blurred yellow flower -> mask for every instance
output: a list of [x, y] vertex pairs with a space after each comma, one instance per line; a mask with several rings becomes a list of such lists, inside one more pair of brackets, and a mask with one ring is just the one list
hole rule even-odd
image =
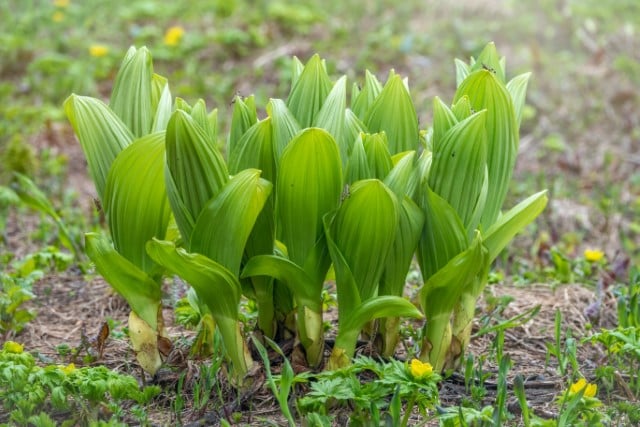
[[103, 45], [97, 44], [89, 46], [89, 54], [94, 57], [103, 57], [107, 55], [108, 53], [108, 47]]
[[604, 256], [604, 252], [600, 250], [594, 249], [586, 249], [584, 252], [584, 256], [587, 261], [592, 262], [597, 262], [601, 260]]
[[595, 397], [597, 390], [597, 384], [588, 383], [583, 377], [576, 382], [571, 385], [569, 390], [569, 394], [575, 394], [579, 392], [584, 389], [583, 397]]
[[75, 364], [73, 363], [71, 363], [66, 366], [63, 366], [60, 368], [63, 373], [67, 375], [68, 375], [74, 371], [76, 370]]
[[4, 350], [10, 353], [13, 353], [18, 354], [22, 353], [24, 349], [23, 345], [13, 341], [8, 341], [4, 343]]
[[415, 378], [424, 378], [430, 376], [433, 372], [433, 368], [431, 364], [427, 362], [423, 362], [418, 359], [411, 359], [410, 368], [411, 375]]
[[57, 11], [53, 13], [52, 17], [52, 21], [55, 22], [61, 22], [63, 21], [65, 17], [64, 13], [60, 12], [61, 11]]
[[164, 43], [169, 46], [177, 46], [180, 42], [184, 34], [184, 29], [180, 26], [171, 26], [166, 32], [164, 36]]
[[70, 0], [53, 0], [53, 3], [55, 7], [64, 8], [68, 7], [70, 3]]

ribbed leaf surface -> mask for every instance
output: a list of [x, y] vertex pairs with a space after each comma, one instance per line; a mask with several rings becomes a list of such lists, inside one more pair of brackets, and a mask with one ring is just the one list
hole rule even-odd
[[[351, 187], [351, 196], [345, 200], [333, 219], [331, 227], [331, 236], [346, 262], [357, 283], [358, 292], [362, 302], [376, 295], [385, 260], [395, 238], [398, 225], [398, 203], [394, 194], [379, 180], [366, 180], [354, 183]], [[337, 287], [341, 287], [340, 272], [336, 268]], [[343, 300], [339, 300], [339, 304], [343, 304]], [[348, 305], [345, 309], [349, 311]]]
[[515, 77], [507, 83], [506, 87], [510, 94], [513, 102], [517, 125], [519, 126], [521, 122], [525, 102], [528, 83], [532, 73], [525, 73]]
[[85, 249], [88, 256], [94, 263], [98, 271], [105, 279], [127, 302], [133, 311], [153, 328], [157, 330], [158, 309], [161, 301], [161, 291], [160, 284], [153, 280], [143, 271], [117, 252], [107, 238], [97, 233], [86, 233], [85, 238]]
[[352, 96], [352, 102], [351, 109], [357, 117], [362, 120], [366, 117], [367, 112], [376, 99], [383, 90], [383, 86], [379, 81], [376, 76], [367, 70], [365, 71], [365, 82], [363, 88], [354, 96]]
[[330, 134], [320, 128], [308, 128], [293, 139], [283, 153], [277, 179], [276, 209], [278, 220], [279, 238], [287, 247], [289, 258], [298, 265], [304, 265], [307, 257], [322, 233], [322, 217], [337, 207], [342, 190], [341, 162], [337, 144]]
[[172, 116], [167, 127], [166, 140], [166, 158], [167, 172], [165, 176], [168, 196], [177, 224], [184, 239], [189, 242], [192, 234], [196, 219], [209, 200], [219, 193], [222, 187], [229, 180], [227, 167], [215, 144], [189, 114], [181, 110], [177, 110]]
[[468, 246], [467, 234], [464, 226], [455, 210], [442, 198], [427, 187], [419, 201], [425, 217], [425, 222], [418, 248], [418, 258], [424, 281], [428, 279], [445, 265], [455, 256], [465, 250]]
[[164, 237], [169, 223], [171, 212], [165, 188], [164, 178], [165, 136], [164, 131], [139, 138], [119, 154], [113, 163], [106, 183], [104, 207], [115, 249], [124, 257], [153, 278], [156, 265], [148, 256], [145, 249], [146, 242], [154, 237]]
[[345, 127], [346, 91], [346, 76], [343, 76], [335, 83], [332, 89], [314, 120], [314, 126], [324, 129], [332, 135], [338, 144], [343, 165], [346, 164], [348, 153], [349, 143]]
[[138, 49], [131, 47], [122, 63], [115, 80], [109, 106], [123, 121], [135, 136], [140, 137], [151, 132], [155, 113], [153, 106], [153, 68], [151, 56], [146, 47]]
[[498, 220], [485, 232], [483, 243], [489, 251], [489, 258], [492, 262], [512, 239], [515, 235], [519, 233], [543, 211], [548, 200], [546, 189], [529, 197], [498, 218]]
[[432, 145], [432, 149], [435, 153], [439, 148], [439, 145], [443, 139], [445, 134], [459, 121], [451, 110], [439, 97], [434, 97], [433, 114], [433, 124]]
[[239, 274], [240, 265], [247, 240], [254, 226], [255, 222], [271, 192], [272, 184], [260, 177], [260, 171], [255, 169], [246, 169], [234, 176], [222, 189], [219, 194], [206, 205], [197, 219], [192, 236], [190, 251], [200, 253], [223, 266], [235, 275]]
[[254, 97], [251, 96], [243, 100], [239, 95], [234, 98], [234, 106], [228, 143], [229, 147], [228, 150], [229, 152], [233, 151], [236, 144], [247, 130], [257, 122], [257, 114]]
[[320, 57], [316, 54], [308, 61], [299, 77], [295, 81], [293, 85], [287, 101], [287, 106], [296, 118], [302, 128], [306, 128], [312, 126], [333, 85], [327, 73], [324, 65]]
[[279, 164], [281, 156], [285, 148], [295, 135], [299, 133], [301, 129], [295, 118], [287, 107], [284, 101], [277, 99], [271, 99], [267, 105], [267, 113], [271, 119], [273, 144], [276, 164]]
[[352, 148], [352, 151], [348, 160], [345, 173], [345, 183], [349, 185], [357, 181], [366, 179], [375, 178], [369, 166], [369, 162], [363, 144], [363, 134], [361, 134], [355, 141]]
[[467, 95], [475, 112], [487, 109], [485, 122], [487, 138], [487, 162], [489, 177], [488, 196], [482, 219], [482, 225], [485, 230], [496, 220], [506, 196], [516, 159], [518, 147], [518, 129], [511, 97], [504, 84], [500, 82], [493, 72], [482, 69], [472, 73], [460, 86], [456, 93], [455, 102]]
[[389, 152], [387, 138], [385, 132], [373, 134], [362, 134], [364, 151], [365, 151], [370, 170], [372, 174], [372, 178], [376, 178], [382, 180], [388, 175], [393, 166], [391, 156]]
[[485, 124], [486, 111], [481, 111], [457, 124], [448, 131], [434, 150], [431, 168], [428, 182], [431, 189], [443, 198], [455, 209], [467, 230], [474, 230], [478, 225], [471, 222], [484, 182], [487, 165], [487, 154]]
[[107, 178], [112, 162], [123, 149], [130, 144], [134, 137], [131, 132], [118, 116], [101, 101], [94, 98], [72, 95], [64, 103], [65, 112], [79, 140], [88, 163], [89, 173], [96, 187], [99, 199], [104, 203], [104, 190]]
[[419, 144], [419, 132], [417, 115], [410, 95], [404, 83], [399, 75], [393, 75], [387, 82], [382, 91], [367, 111], [364, 122], [371, 133], [384, 131], [387, 135], [389, 146], [389, 150], [392, 155], [404, 151], [417, 149]]
[[151, 132], [153, 133], [165, 130], [172, 111], [172, 98], [167, 79], [154, 73], [152, 83], [152, 109], [155, 110]]

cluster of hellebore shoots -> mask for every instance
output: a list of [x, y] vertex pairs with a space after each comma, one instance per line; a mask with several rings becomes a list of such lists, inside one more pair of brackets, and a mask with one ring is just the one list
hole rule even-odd
[[[505, 61], [490, 43], [471, 64], [456, 61], [458, 88], [451, 107], [435, 98], [432, 128], [421, 133], [407, 81], [392, 71], [384, 84], [367, 71], [363, 86], [353, 85], [349, 97], [346, 76], [333, 82], [317, 54], [305, 64], [294, 58], [292, 88], [286, 100], [270, 99], [261, 119], [253, 97], [236, 98], [226, 146], [221, 150], [216, 110], [208, 112], [202, 99], [193, 105], [171, 96], [166, 79], [154, 73], [148, 49], [129, 49], [116, 79], [109, 105], [93, 98], [71, 95], [64, 107], [82, 147], [109, 227], [110, 237], [94, 233], [86, 234], [86, 251], [108, 283], [130, 303], [130, 337], [140, 363], [151, 374], [162, 364], [161, 354], [170, 347], [161, 312], [161, 286], [167, 274], [181, 277], [193, 288], [189, 300], [202, 316], [200, 344], [212, 343], [213, 328], [218, 329], [233, 377], [239, 384], [255, 363], [238, 319], [240, 298], [254, 299], [258, 308], [257, 328], [270, 339], [295, 337], [312, 369], [324, 365], [323, 291], [328, 275], [334, 277], [338, 309], [337, 335], [326, 367], [332, 369], [350, 364], [358, 339], [372, 340], [382, 355], [392, 357], [397, 346], [400, 317], [425, 318], [420, 358], [438, 371], [457, 365], [469, 340], [476, 301], [485, 285], [491, 263], [512, 238], [540, 213], [547, 202], [544, 192], [533, 195], [505, 213], [501, 212], [518, 152], [518, 132], [529, 73], [505, 82]], [[424, 280], [417, 307], [403, 295], [407, 273], [416, 254]]]

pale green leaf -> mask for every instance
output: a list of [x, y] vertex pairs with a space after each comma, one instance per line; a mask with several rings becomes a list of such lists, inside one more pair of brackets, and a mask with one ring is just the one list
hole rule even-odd
[[391, 156], [389, 152], [387, 138], [385, 132], [373, 134], [362, 134], [363, 147], [366, 154], [369, 170], [372, 174], [371, 178], [376, 178], [382, 180], [388, 175], [393, 166]]
[[157, 330], [158, 309], [160, 305], [162, 296], [160, 284], [152, 279], [144, 272], [117, 252], [107, 238], [97, 233], [86, 233], [85, 238], [85, 249], [88, 256], [94, 263], [98, 271], [105, 279], [127, 302], [133, 311], [153, 328]]
[[123, 121], [135, 136], [140, 137], [150, 133], [155, 115], [152, 104], [153, 96], [152, 80], [154, 75], [151, 56], [146, 46], [138, 49], [131, 47], [122, 63], [115, 80], [109, 106]]
[[342, 190], [341, 162], [337, 144], [330, 134], [320, 128], [309, 128], [297, 135], [289, 144], [283, 153], [277, 179], [276, 209], [278, 220], [279, 238], [287, 247], [289, 258], [298, 265], [303, 265], [322, 233], [322, 217], [337, 207]]
[[333, 85], [327, 73], [324, 65], [319, 55], [315, 54], [306, 64], [302, 72], [293, 85], [290, 93], [287, 99], [287, 106], [303, 129], [312, 126]]
[[139, 138], [119, 154], [113, 163], [106, 183], [104, 207], [111, 234], [116, 250], [144, 272], [154, 277], [156, 265], [148, 256], [145, 249], [146, 242], [154, 237], [160, 238], [165, 236], [171, 213], [164, 180], [165, 135], [164, 131]]
[[379, 81], [376, 76], [367, 70], [365, 71], [365, 82], [363, 88], [357, 94], [357, 96], [352, 96], [352, 102], [351, 109], [359, 119], [364, 120], [368, 110], [375, 100], [383, 90], [383, 86]]
[[389, 150], [392, 155], [399, 152], [418, 149], [419, 133], [417, 115], [410, 95], [404, 83], [399, 75], [393, 75], [387, 82], [382, 91], [369, 108], [364, 120], [369, 132], [374, 133], [384, 131], [387, 135], [389, 146]]
[[530, 72], [516, 76], [507, 83], [506, 87], [510, 94], [513, 102], [517, 125], [519, 126], [521, 122], [525, 102], [528, 83], [531, 76]]
[[287, 107], [284, 101], [277, 99], [271, 99], [267, 105], [267, 113], [271, 120], [273, 139], [274, 153], [277, 165], [285, 148], [288, 144], [301, 129], [295, 118]]
[[[158, 99], [154, 101], [154, 106], [153, 106], [155, 113], [153, 120], [152, 128], [151, 132], [153, 133], [165, 130], [172, 112], [172, 98], [168, 83], [166, 79], [154, 73], [153, 80], [153, 90], [154, 96], [158, 96]], [[158, 91], [160, 95], [156, 95]]]
[[100, 201], [104, 202], [104, 190], [107, 177], [113, 161], [116, 157], [135, 138], [131, 132], [118, 116], [101, 101], [94, 98], [71, 95], [64, 103], [65, 112], [79, 140], [88, 163], [89, 173], [95, 185]]
[[469, 65], [464, 62], [464, 61], [457, 59], [454, 60], [455, 63], [456, 75], [456, 87], [459, 86], [470, 73], [471, 71]]
[[489, 260], [493, 261], [512, 239], [515, 235], [519, 233], [543, 211], [547, 203], [548, 199], [546, 189], [533, 195], [524, 200], [507, 212], [499, 217], [497, 221], [488, 229], [484, 235], [483, 244], [489, 249]]
[[229, 152], [233, 151], [236, 144], [247, 130], [257, 122], [257, 114], [254, 96], [243, 99], [239, 96], [234, 97], [234, 105], [231, 123], [231, 128], [229, 133], [228, 150]]
[[345, 130], [346, 88], [346, 76], [342, 76], [334, 85], [332, 89], [314, 120], [314, 126], [324, 129], [332, 135], [338, 144], [343, 165], [346, 164], [349, 146], [348, 135]]
[[220, 193], [205, 206], [196, 221], [191, 240], [190, 251], [200, 253], [222, 265], [234, 274], [239, 274], [240, 265], [247, 240], [254, 226], [255, 222], [271, 192], [272, 184], [260, 177], [260, 171], [255, 169], [246, 169], [236, 175], [221, 189]]
[[214, 142], [187, 112], [180, 110], [176, 110], [168, 123], [166, 137], [166, 162], [167, 168], [165, 176], [168, 197], [178, 226], [183, 237], [189, 243], [196, 219], [209, 200], [219, 193], [221, 189], [228, 180], [228, 173], [226, 165]]

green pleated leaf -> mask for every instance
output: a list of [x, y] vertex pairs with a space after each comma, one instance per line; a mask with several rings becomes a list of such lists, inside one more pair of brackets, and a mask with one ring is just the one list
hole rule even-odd
[[399, 152], [418, 149], [419, 133], [417, 115], [410, 95], [404, 83], [399, 75], [393, 75], [387, 82], [382, 91], [369, 108], [363, 121], [371, 133], [384, 131], [387, 135], [389, 146], [389, 150], [392, 155]]
[[489, 177], [488, 195], [482, 219], [482, 226], [485, 230], [496, 220], [506, 196], [516, 159], [518, 147], [518, 129], [511, 97], [505, 86], [499, 80], [493, 72], [482, 69], [471, 73], [456, 91], [455, 103], [466, 95], [470, 100], [472, 108], [476, 111], [487, 110], [485, 125], [487, 137], [487, 162]]
[[234, 176], [222, 189], [219, 194], [206, 205], [197, 219], [191, 238], [190, 251], [200, 253], [222, 265], [234, 274], [239, 274], [240, 265], [247, 240], [254, 226], [255, 222], [271, 192], [272, 184], [260, 177], [260, 171], [255, 169], [246, 169]]
[[362, 134], [363, 147], [366, 155], [369, 166], [369, 170], [372, 174], [371, 178], [376, 178], [382, 180], [388, 175], [393, 166], [391, 156], [389, 152], [387, 138], [385, 132], [373, 134]]
[[164, 177], [166, 182], [168, 197], [179, 229], [184, 239], [189, 242], [197, 217], [211, 198], [218, 194], [229, 178], [226, 165], [214, 142], [187, 112], [180, 110], [176, 110], [168, 123], [166, 137], [166, 158], [167, 172]]
[[257, 114], [254, 96], [251, 96], [243, 100], [239, 95], [234, 98], [234, 105], [228, 142], [229, 148], [229, 152], [233, 151], [236, 144], [247, 130], [257, 122]]
[[455, 115], [451, 110], [439, 97], [434, 97], [433, 114], [433, 123], [432, 146], [432, 150], [434, 151], [438, 150], [440, 144], [445, 135], [453, 126], [459, 122]]
[[357, 341], [358, 335], [365, 325], [375, 319], [386, 317], [402, 317], [421, 318], [422, 314], [413, 304], [406, 299], [394, 296], [379, 296], [368, 300], [357, 306], [349, 315], [340, 327], [330, 359], [328, 363], [328, 369], [335, 369], [348, 366], [353, 358]]
[[151, 132], [155, 113], [152, 103], [153, 97], [153, 68], [151, 54], [145, 46], [139, 49], [131, 47], [127, 53], [116, 76], [110, 100], [109, 106], [124, 122], [135, 136], [140, 137]]
[[418, 173], [418, 165], [415, 150], [397, 154], [393, 159], [395, 164], [384, 180], [384, 183], [395, 193], [398, 198], [402, 199], [406, 195], [412, 198], [415, 193], [418, 183], [419, 178]]
[[287, 107], [284, 101], [277, 99], [271, 99], [267, 105], [267, 113], [271, 120], [272, 129], [273, 137], [272, 135], [276, 164], [279, 164], [281, 156], [286, 146], [301, 129], [295, 118]]
[[165, 130], [172, 111], [172, 98], [167, 79], [154, 73], [152, 81], [152, 109], [155, 111], [151, 131], [153, 133]]
[[348, 185], [360, 180], [369, 179], [374, 177], [372, 172], [369, 166], [369, 162], [363, 144], [362, 133], [355, 141], [352, 148], [352, 151], [348, 160], [345, 172], [345, 184]]
[[498, 53], [494, 42], [490, 42], [484, 48], [476, 60], [474, 64], [472, 64], [470, 68], [471, 72], [483, 69], [493, 73], [502, 84], [506, 83], [505, 70], [505, 61], [504, 57], [501, 58]]
[[487, 248], [489, 252], [489, 260], [493, 261], [510, 241], [540, 214], [544, 209], [548, 200], [546, 189], [529, 197], [498, 218], [498, 220], [485, 232], [483, 243]]
[[322, 303], [317, 283], [299, 266], [287, 259], [279, 256], [271, 255], [260, 255], [251, 258], [244, 267], [241, 277], [243, 278], [255, 276], [267, 276], [275, 278], [285, 284], [291, 291], [294, 296], [297, 305], [309, 307], [315, 311], [322, 312]]
[[310, 127], [314, 123], [315, 119], [333, 86], [322, 60], [316, 53], [306, 64], [302, 72], [293, 85], [286, 104], [302, 128]]
[[351, 109], [359, 119], [364, 120], [368, 110], [382, 91], [384, 86], [379, 81], [374, 74], [366, 70], [365, 75], [365, 82], [363, 88], [358, 92], [356, 96], [352, 96], [352, 102]]
[[276, 175], [275, 171], [276, 165], [275, 161], [272, 120], [269, 116], [267, 118], [260, 121], [247, 130], [229, 154], [229, 170], [231, 174], [235, 174], [247, 168], [254, 168], [262, 170], [262, 176], [268, 180], [273, 181]]
[[452, 107], [452, 111], [458, 121], [462, 121], [469, 117], [473, 114], [473, 110], [472, 110], [469, 98], [466, 96], [461, 97]]
[[455, 256], [425, 282], [420, 292], [420, 300], [427, 321], [425, 331], [425, 340], [422, 351], [428, 351], [428, 360], [437, 372], [441, 371], [445, 365], [447, 355], [451, 342], [452, 335], [450, 321], [453, 309], [463, 291], [471, 285], [487, 264], [487, 252], [482, 245], [479, 232], [469, 248]]
[[474, 230], [478, 224], [471, 222], [485, 179], [485, 171], [487, 167], [487, 148], [485, 128], [486, 111], [481, 111], [453, 126], [445, 135], [434, 151], [428, 182], [431, 189], [446, 200], [458, 214], [467, 230]]
[[346, 164], [349, 146], [348, 135], [345, 130], [346, 88], [346, 76], [342, 76], [334, 85], [332, 89], [314, 120], [314, 126], [324, 129], [332, 135], [338, 144], [343, 165]]
[[397, 231], [390, 250], [385, 262], [383, 274], [380, 282], [379, 295], [392, 295], [401, 296], [405, 286], [405, 282], [408, 271], [419, 241], [424, 223], [424, 215], [421, 209], [408, 197], [404, 197], [399, 205], [399, 218]]
[[464, 226], [455, 210], [442, 198], [427, 187], [419, 200], [419, 204], [425, 216], [425, 222], [418, 247], [418, 259], [424, 280], [428, 279], [445, 265], [455, 256], [468, 248], [468, 237]]
[[456, 87], [460, 85], [466, 78], [470, 73], [471, 72], [470, 67], [468, 64], [461, 60], [455, 58], [454, 63], [455, 61], [456, 77]]
[[149, 254], [160, 264], [173, 273], [181, 277], [195, 289], [198, 296], [209, 308], [222, 337], [226, 354], [232, 362], [235, 376], [237, 380], [246, 373], [252, 362], [245, 345], [238, 323], [238, 306], [241, 295], [241, 287], [236, 275], [220, 264], [200, 254], [189, 253], [180, 248], [176, 248], [172, 242], [160, 241], [155, 239], [146, 246]]
[[519, 126], [521, 122], [525, 102], [528, 83], [531, 76], [530, 72], [516, 76], [507, 83], [506, 87], [510, 94], [513, 102], [517, 125]]
[[212, 144], [215, 148], [218, 138], [217, 131], [214, 126], [217, 122], [212, 122], [208, 113], [204, 100], [199, 99], [192, 108], [190, 113], [195, 122], [200, 126], [206, 135], [208, 139]]
[[292, 59], [292, 70], [291, 68], [292, 74], [292, 81], [291, 86], [293, 87], [304, 69], [304, 65], [298, 58], [294, 56]]
[[104, 207], [115, 249], [128, 260], [154, 278], [156, 265], [148, 256], [145, 249], [146, 242], [154, 237], [164, 237], [167, 230], [171, 212], [165, 188], [164, 178], [165, 136], [164, 131], [139, 138], [119, 154], [113, 163], [106, 182]]
[[[358, 293], [362, 301], [366, 300], [376, 295], [385, 260], [394, 240], [398, 225], [398, 203], [395, 196], [381, 181], [373, 179], [355, 182], [351, 187], [351, 195], [343, 203], [336, 213], [331, 226], [331, 236], [336, 246], [344, 258], [357, 283]], [[336, 268], [336, 280], [338, 289], [342, 284], [339, 272]], [[344, 309], [350, 311], [348, 304]], [[343, 300], [339, 300], [339, 304], [343, 304]]]
[[366, 127], [362, 121], [358, 118], [352, 110], [346, 108], [345, 113], [345, 140], [347, 143], [347, 155], [350, 156], [352, 151], [354, 142], [359, 136], [361, 132], [366, 132]]
[[330, 134], [320, 128], [309, 128], [297, 135], [289, 144], [283, 153], [277, 179], [276, 211], [279, 222], [279, 238], [287, 247], [289, 258], [298, 265], [303, 265], [322, 233], [322, 217], [337, 207], [342, 190], [341, 162], [337, 144]]
[[131, 132], [118, 116], [101, 101], [94, 98], [72, 95], [64, 103], [65, 112], [79, 140], [88, 163], [89, 173], [96, 187], [99, 199], [104, 203], [104, 190], [107, 177], [113, 161], [116, 157], [135, 138]]
[[86, 233], [85, 238], [85, 249], [88, 256], [94, 263], [97, 270], [105, 279], [127, 302], [132, 310], [155, 330], [157, 330], [158, 309], [160, 305], [162, 296], [160, 284], [152, 279], [144, 272], [117, 252], [107, 238], [97, 233]]

